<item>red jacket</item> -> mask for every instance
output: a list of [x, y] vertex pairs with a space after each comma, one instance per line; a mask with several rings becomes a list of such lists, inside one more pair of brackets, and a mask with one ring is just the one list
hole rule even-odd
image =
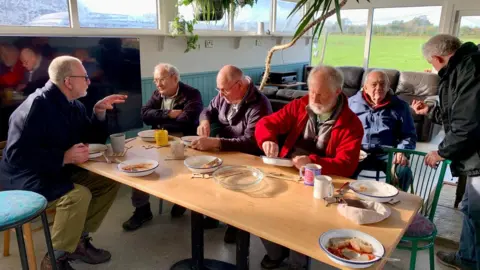
[[22, 64], [20, 60], [18, 60], [11, 70], [8, 72], [4, 74], [0, 75], [0, 84], [1, 86], [10, 87], [14, 87], [18, 85], [22, 81], [24, 77], [25, 69]]
[[[350, 109], [346, 97], [342, 95], [344, 99], [344, 104], [341, 112], [332, 129], [330, 138], [325, 152], [327, 156], [320, 156], [314, 153], [310, 154], [309, 157], [313, 162], [322, 166], [322, 174], [351, 177], [356, 169], [358, 164], [362, 138], [364, 133], [362, 124], [358, 118]], [[295, 100], [286, 105], [279, 111], [263, 118], [257, 123], [255, 134], [256, 141], [261, 149], [264, 141], [273, 141], [278, 143], [278, 136], [288, 134], [278, 156], [284, 157], [288, 154], [301, 134], [303, 134], [308, 118], [306, 108], [309, 99], [308, 95], [300, 99]]]

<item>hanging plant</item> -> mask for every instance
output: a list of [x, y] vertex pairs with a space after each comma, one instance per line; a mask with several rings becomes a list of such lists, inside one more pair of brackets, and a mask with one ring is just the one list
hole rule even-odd
[[[197, 47], [198, 35], [193, 35], [193, 28], [197, 21], [217, 22], [232, 11], [234, 11], [238, 8], [247, 5], [254, 6], [258, 0], [180, 0], [177, 6], [185, 6], [192, 5], [194, 12], [193, 16], [194, 20], [190, 21], [192, 28], [190, 37], [187, 41], [187, 48], [186, 52]], [[178, 14], [174, 21], [179, 21], [184, 18]]]
[[184, 36], [186, 40], [187, 46], [185, 53], [188, 52], [193, 49], [193, 50], [197, 48], [198, 39], [199, 39], [198, 35], [194, 34], [193, 32], [196, 21], [195, 19], [191, 21], [187, 21], [182, 17], [184, 16], [177, 16], [173, 21], [169, 23], [169, 31], [172, 37], [180, 36], [180, 35]]

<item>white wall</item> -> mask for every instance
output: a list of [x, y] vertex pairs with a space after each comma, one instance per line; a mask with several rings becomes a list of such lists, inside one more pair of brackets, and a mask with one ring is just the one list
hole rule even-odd
[[[199, 41], [201, 49], [184, 53], [186, 46], [185, 38], [179, 37], [174, 39], [169, 37], [165, 38], [163, 51], [159, 51], [159, 38], [154, 36], [141, 36], [140, 43], [142, 77], [151, 77], [155, 65], [160, 62], [167, 62], [177, 66], [181, 73], [187, 73], [213, 71], [219, 70], [223, 65], [232, 64], [241, 68], [246, 67], [259, 67], [264, 66], [267, 52], [271, 47], [275, 45], [275, 39], [268, 37], [243, 37], [240, 42], [240, 48], [234, 49], [235, 38], [231, 37], [202, 37]], [[310, 60], [310, 54], [311, 44], [306, 44], [305, 39], [301, 38], [295, 46], [286, 50], [276, 52], [271, 60], [273, 65], [294, 63], [307, 62]], [[205, 39], [213, 40], [214, 48], [205, 48]], [[263, 46], [255, 46], [255, 39], [260, 39]], [[288, 42], [290, 38], [284, 38], [282, 43]]]

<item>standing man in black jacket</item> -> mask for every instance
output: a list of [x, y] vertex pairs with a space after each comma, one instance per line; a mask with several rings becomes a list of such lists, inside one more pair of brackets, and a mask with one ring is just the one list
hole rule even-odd
[[[52, 231], [52, 242], [58, 270], [73, 270], [68, 260], [79, 259], [87, 263], [96, 264], [110, 260], [111, 256], [108, 251], [95, 248], [90, 242], [89, 232], [94, 232], [98, 229], [114, 200], [119, 187], [118, 183], [83, 170], [73, 165], [87, 162], [89, 154], [87, 143], [105, 143], [107, 136], [106, 110], [112, 109], [114, 104], [125, 102], [126, 96], [120, 95], [108, 96], [96, 103], [92, 112], [87, 113], [83, 105], [77, 99], [86, 95], [90, 81], [85, 69], [77, 58], [63, 55], [53, 60], [48, 69], [50, 79], [44, 87], [35, 91], [14, 111], [10, 118], [7, 144], [0, 162], [0, 187], [9, 190], [26, 190], [36, 192], [46, 197], [49, 208], [57, 208]], [[48, 253], [41, 262], [41, 270], [53, 269]]]
[[[195, 135], [199, 121], [199, 116], [203, 109], [203, 104], [199, 90], [181, 82], [179, 72], [177, 68], [170, 64], [164, 63], [160, 63], [154, 69], [154, 82], [157, 88], [146, 105], [142, 107], [141, 112], [143, 122], [155, 129], [166, 129], [171, 134], [179, 136]], [[126, 221], [122, 225], [125, 231], [132, 231], [138, 229], [146, 222], [152, 219], [153, 217], [149, 201], [149, 194], [136, 189], [132, 189], [132, 204], [135, 208], [134, 214]], [[184, 207], [175, 204], [171, 210], [171, 217], [177, 217], [183, 215], [186, 210]]]
[[413, 101], [412, 106], [413, 110], [418, 114], [430, 115], [436, 123], [443, 124], [445, 131], [445, 137], [438, 147], [438, 151], [433, 151], [428, 154], [425, 161], [428, 166], [435, 167], [440, 160], [448, 159], [452, 161], [451, 168], [453, 176], [467, 176], [466, 189], [462, 203], [462, 211], [464, 215], [462, 232], [458, 252], [438, 252], [437, 257], [441, 263], [458, 269], [480, 269], [480, 134], [480, 53], [478, 48], [474, 43], [468, 42], [462, 44], [457, 37], [442, 34], [432, 37], [423, 47], [423, 53], [427, 61], [437, 70], [440, 77], [439, 90], [439, 103], [427, 103], [420, 101]]

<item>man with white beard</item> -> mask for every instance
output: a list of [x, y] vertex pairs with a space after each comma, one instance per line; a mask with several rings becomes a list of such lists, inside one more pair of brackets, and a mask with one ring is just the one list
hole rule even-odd
[[[291, 158], [294, 164], [298, 169], [307, 164], [314, 163], [322, 166], [322, 174], [349, 177], [353, 175], [358, 165], [361, 143], [364, 132], [360, 119], [349, 109], [347, 97], [342, 93], [343, 81], [343, 74], [335, 68], [330, 66], [318, 66], [311, 70], [308, 80], [309, 94], [302, 98], [294, 100], [275, 113], [261, 119], [256, 126], [255, 135], [257, 143], [268, 157]], [[276, 244], [263, 240], [267, 253], [261, 264], [264, 269], [277, 269], [288, 255], [288, 249]], [[306, 257], [290, 250], [290, 263], [303, 268], [307, 262]], [[283, 141], [279, 141], [281, 137], [287, 138]]]

